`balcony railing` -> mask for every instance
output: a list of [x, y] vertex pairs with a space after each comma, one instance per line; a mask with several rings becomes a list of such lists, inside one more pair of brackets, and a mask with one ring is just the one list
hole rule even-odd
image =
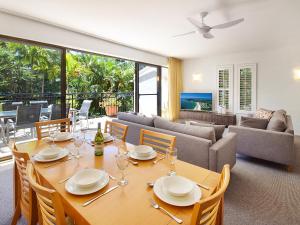
[[[90, 110], [90, 115], [94, 117], [112, 114], [116, 111], [122, 112], [134, 110], [134, 92], [121, 92], [115, 93], [99, 92], [101, 93], [93, 92], [81, 92], [77, 93], [66, 93], [66, 103], [70, 105], [71, 108], [79, 109], [82, 103], [85, 99], [93, 100]], [[39, 93], [35, 94], [29, 93], [0, 93], [0, 103], [19, 102], [23, 102], [24, 105], [29, 105], [29, 102], [33, 100], [47, 100], [49, 104], [61, 104], [61, 93]]]

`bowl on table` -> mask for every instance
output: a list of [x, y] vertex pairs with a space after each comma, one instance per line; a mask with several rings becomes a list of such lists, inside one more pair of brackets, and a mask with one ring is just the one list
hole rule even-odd
[[42, 150], [38, 153], [42, 158], [47, 159], [52, 159], [58, 157], [59, 153], [60, 153], [60, 149], [58, 148], [47, 148], [43, 150]]
[[74, 184], [78, 186], [80, 188], [84, 188], [84, 189], [93, 187], [94, 186], [103, 179], [105, 178], [105, 174], [103, 171], [95, 169], [83, 169], [79, 171], [74, 175], [73, 180]]
[[191, 192], [192, 192], [194, 187], [194, 183], [186, 178], [179, 176], [168, 176], [170, 177], [166, 177], [163, 181], [163, 186], [165, 190], [166, 190], [168, 194], [178, 197], [186, 196], [187, 195]]
[[145, 145], [137, 145], [139, 146], [135, 146], [134, 151], [137, 156], [142, 157], [146, 157], [151, 155], [154, 151], [152, 147]]
[[67, 140], [71, 138], [71, 133], [69, 132], [59, 132], [56, 134], [55, 141], [62, 141]]

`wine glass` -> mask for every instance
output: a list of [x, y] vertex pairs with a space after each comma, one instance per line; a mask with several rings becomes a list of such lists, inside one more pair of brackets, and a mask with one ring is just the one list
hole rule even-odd
[[81, 146], [83, 143], [83, 141], [81, 137], [80, 132], [76, 132], [74, 135], [74, 144], [76, 148], [76, 154], [75, 156], [78, 160], [80, 156], [80, 154], [79, 150]]
[[86, 133], [88, 130], [88, 126], [89, 128], [88, 124], [88, 120], [85, 124], [83, 119], [80, 119], [80, 130], [83, 134], [83, 142], [86, 142]]
[[129, 162], [128, 160], [128, 156], [126, 154], [122, 153], [118, 153], [115, 157], [116, 157], [116, 162], [118, 167], [122, 174], [122, 178], [121, 179], [118, 183], [120, 186], [124, 186], [128, 184], [128, 180], [125, 179], [125, 176], [124, 171], [128, 166]]
[[176, 175], [176, 170], [175, 165], [177, 158], [177, 148], [173, 147], [175, 148], [168, 148], [167, 153], [167, 158], [169, 165], [170, 170], [168, 174], [169, 176]]
[[55, 130], [51, 129], [50, 131], [49, 129], [49, 137], [51, 138], [52, 142], [51, 146], [52, 148], [55, 147], [55, 142], [54, 142], [57, 135], [57, 130]]

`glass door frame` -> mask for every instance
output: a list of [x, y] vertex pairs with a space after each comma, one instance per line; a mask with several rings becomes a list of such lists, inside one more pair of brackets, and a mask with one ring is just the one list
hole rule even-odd
[[[148, 95], [157, 96], [157, 115], [160, 116], [161, 116], [161, 73], [162, 71], [161, 66], [151, 64], [142, 62], [136, 62], [135, 65], [135, 91], [134, 89], [135, 97], [135, 112], [139, 112], [139, 100], [140, 96], [146, 96]], [[157, 93], [155, 94], [140, 94], [139, 91], [139, 65], [142, 64], [148, 66], [155, 67], [157, 70]]]

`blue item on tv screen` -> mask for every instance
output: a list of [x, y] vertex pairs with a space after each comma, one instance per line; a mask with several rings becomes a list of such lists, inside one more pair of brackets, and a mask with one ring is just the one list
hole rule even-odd
[[184, 110], [191, 110], [208, 111], [212, 111], [212, 93], [181, 93], [180, 97], [181, 109]]

